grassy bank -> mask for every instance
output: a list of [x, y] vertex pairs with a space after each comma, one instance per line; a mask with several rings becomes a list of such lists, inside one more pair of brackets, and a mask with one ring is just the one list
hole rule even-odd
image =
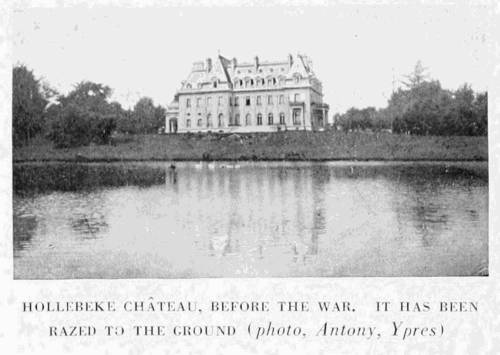
[[39, 140], [27, 146], [13, 149], [13, 161], [109, 161], [132, 160], [451, 160], [488, 160], [487, 137], [451, 137], [399, 135], [387, 133], [301, 132], [280, 132], [271, 134], [205, 135], [141, 135], [116, 137], [112, 145], [79, 147], [68, 149], [55, 149], [49, 141]]

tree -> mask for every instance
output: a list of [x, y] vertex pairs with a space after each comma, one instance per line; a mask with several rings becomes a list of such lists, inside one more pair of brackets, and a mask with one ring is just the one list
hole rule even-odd
[[483, 92], [485, 93], [480, 93], [476, 95], [473, 105], [473, 109], [475, 118], [476, 132], [479, 135], [487, 135], [488, 131], [488, 96], [487, 92]]
[[92, 142], [98, 144], [104, 144], [108, 143], [112, 132], [116, 127], [117, 113], [117, 109], [116, 105], [112, 105], [107, 101], [111, 93], [111, 89], [104, 85], [91, 82], [85, 81], [77, 84], [74, 89], [68, 95], [59, 97], [59, 104], [55, 111], [55, 117], [53, 121], [49, 137], [54, 142], [57, 147], [71, 147], [81, 145], [87, 145]]
[[132, 120], [134, 128], [133, 132], [138, 133], [156, 133], [158, 129], [164, 126], [165, 122], [166, 111], [163, 107], [159, 106], [155, 106], [153, 100], [148, 97], [142, 97], [136, 104], [133, 109], [132, 116], [133, 114]]
[[408, 89], [412, 89], [417, 87], [421, 84], [428, 79], [427, 68], [425, 68], [420, 60], [418, 60], [413, 70], [413, 72], [403, 77], [407, 80], [406, 81], [402, 81], [403, 85]]
[[403, 83], [404, 87], [400, 88], [391, 95], [386, 108], [377, 111], [372, 108], [359, 109], [351, 108], [344, 114], [339, 116], [339, 120], [345, 129], [362, 129], [371, 128], [376, 130], [381, 128], [391, 126], [394, 133], [425, 135], [487, 135], [487, 93], [474, 93], [470, 85], [464, 84], [455, 91], [443, 89], [439, 81], [429, 79], [421, 62], [418, 62], [413, 72], [406, 76], [407, 81]]
[[13, 144], [16, 146], [28, 143], [36, 134], [40, 132], [44, 124], [44, 110], [48, 102], [39, 80], [35, 78], [33, 72], [23, 65], [18, 65], [13, 68], [13, 90], [12, 113], [13, 137]]

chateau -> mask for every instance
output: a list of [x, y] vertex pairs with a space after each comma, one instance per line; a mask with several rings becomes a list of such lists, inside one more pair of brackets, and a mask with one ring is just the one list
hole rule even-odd
[[329, 106], [323, 103], [322, 85], [313, 72], [311, 60], [303, 54], [295, 56], [289, 55], [285, 61], [261, 61], [256, 56], [252, 62], [239, 63], [235, 58], [229, 59], [219, 55], [214, 61], [210, 59], [194, 63], [190, 73], [175, 95], [174, 100], [167, 108], [165, 131], [168, 133], [203, 132], [269, 132], [283, 130], [321, 130], [326, 126]]

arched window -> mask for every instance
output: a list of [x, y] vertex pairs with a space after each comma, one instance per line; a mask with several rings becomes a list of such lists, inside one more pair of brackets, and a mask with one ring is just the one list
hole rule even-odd
[[300, 125], [300, 117], [301, 113], [300, 109], [294, 109], [293, 112], [293, 124], [296, 125]]
[[212, 126], [211, 115], [212, 114], [208, 114], [207, 117], [207, 127], [211, 127]]
[[268, 115], [268, 125], [272, 125], [273, 123], [273, 115], [274, 114], [270, 113]]
[[251, 86], [253, 87], [254, 85], [254, 81], [252, 78], [250, 81]]
[[191, 89], [192, 87], [192, 85], [191, 84], [187, 84], [186, 87], [187, 89]]
[[243, 80], [239, 80], [239, 86], [242, 87], [243, 85]]
[[280, 124], [284, 125], [285, 123], [285, 114], [282, 112], [281, 112], [279, 117], [280, 121]]
[[235, 120], [234, 124], [238, 126], [239, 124], [240, 126], [240, 115], [238, 114], [235, 115]]
[[257, 125], [262, 125], [262, 114], [260, 113], [258, 113], [257, 118]]
[[189, 128], [191, 127], [191, 121], [192, 120], [188, 119], [186, 121], [186, 127]]
[[218, 127], [222, 127], [223, 125], [223, 115], [221, 112], [218, 116]]
[[272, 81], [273, 85], [276, 85], [277, 81], [276, 78], [273, 78]]
[[249, 126], [250, 124], [251, 126], [251, 117], [250, 113], [247, 113], [246, 117], [245, 115], [245, 125]]
[[198, 119], [197, 123], [198, 127], [201, 127], [202, 125], [202, 119], [200, 119], [202, 118]]

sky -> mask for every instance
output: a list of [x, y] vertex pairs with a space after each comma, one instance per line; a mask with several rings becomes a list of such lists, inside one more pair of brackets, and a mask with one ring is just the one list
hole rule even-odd
[[105, 6], [87, 7], [17, 9], [13, 15], [13, 62], [24, 64], [62, 93], [67, 93], [77, 82], [88, 80], [105, 84], [113, 89], [112, 100], [118, 101], [126, 108], [132, 107], [141, 96], [153, 97], [155, 104], [166, 105], [170, 103], [182, 80], [186, 79], [194, 62], [220, 54], [228, 58], [236, 57], [240, 61], [251, 61], [257, 55], [262, 60], [285, 60], [289, 53], [304, 53], [312, 59], [314, 71], [323, 84], [324, 101], [329, 104], [331, 113], [342, 112], [351, 107], [385, 106], [393, 89], [398, 87], [404, 75], [410, 73], [419, 59], [427, 69], [429, 76], [440, 81], [444, 88], [455, 89], [464, 83], [470, 83], [475, 91], [487, 90], [492, 71], [492, 37], [493, 18], [491, 6], [457, 4], [453, 5], [406, 5], [392, 3], [388, 5], [359, 5], [239, 7], [196, 7], [126, 8]]

